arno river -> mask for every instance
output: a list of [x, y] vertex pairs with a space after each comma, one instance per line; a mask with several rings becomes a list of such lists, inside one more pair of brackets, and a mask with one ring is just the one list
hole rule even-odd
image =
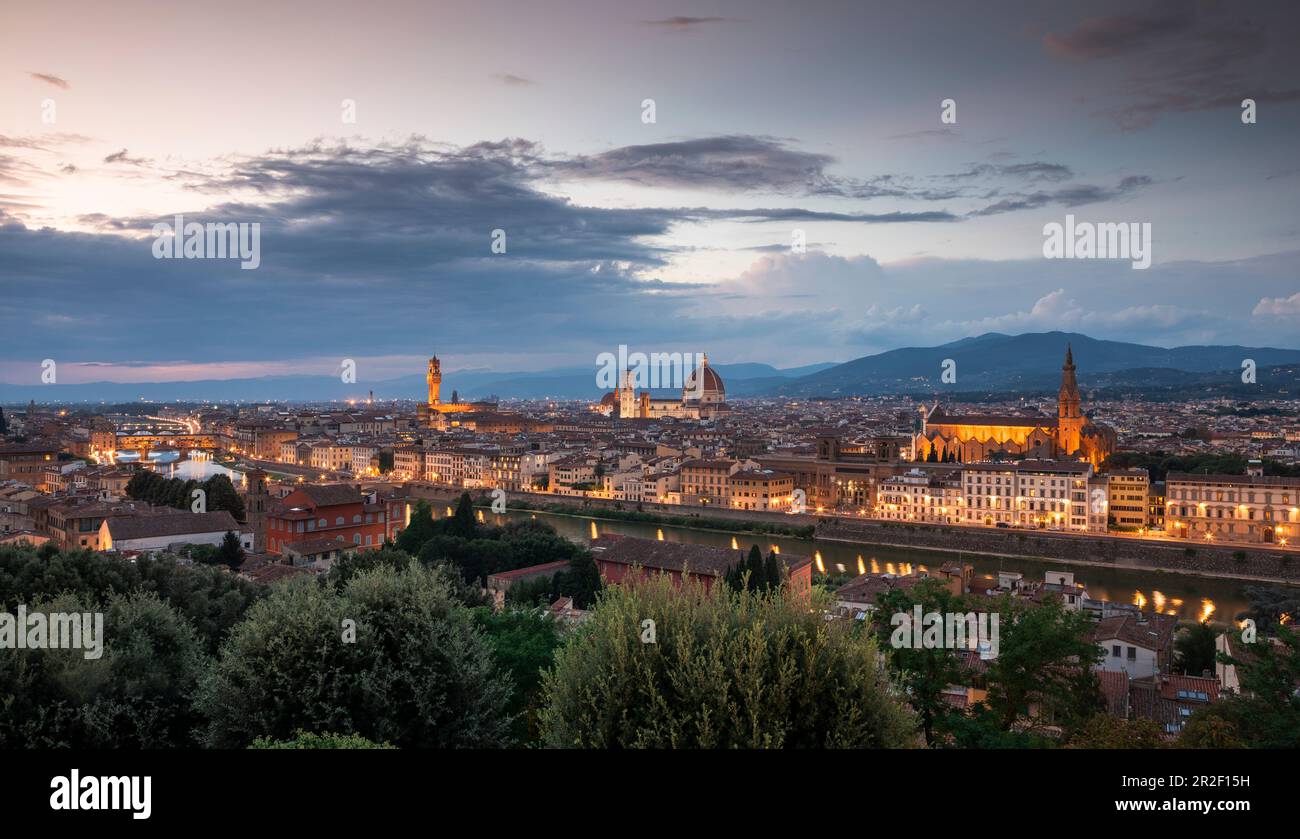
[[[932, 551], [880, 547], [746, 533], [731, 533], [645, 523], [603, 520], [587, 517], [513, 511], [500, 516], [487, 513], [487, 518], [497, 523], [534, 517], [552, 525], [561, 535], [586, 545], [594, 535], [607, 533], [670, 541], [747, 549], [755, 543], [766, 552], [775, 544], [782, 554], [812, 556], [819, 551], [827, 573], [855, 575], [860, 567], [868, 572], [907, 573], [959, 561], [973, 565], [976, 575], [996, 577], [999, 570], [1020, 571], [1026, 581], [1041, 580], [1047, 570], [1071, 570], [1093, 598], [1136, 604], [1148, 610], [1156, 609], [1188, 621], [1208, 618], [1214, 623], [1228, 623], [1249, 605], [1243, 588], [1251, 583], [1150, 571]], [[435, 505], [435, 516], [442, 517], [447, 510]]]

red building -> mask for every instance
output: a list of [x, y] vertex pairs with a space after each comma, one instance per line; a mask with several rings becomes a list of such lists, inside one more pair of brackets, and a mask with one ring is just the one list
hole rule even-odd
[[351, 548], [376, 548], [382, 545], [392, 523], [400, 530], [403, 521], [389, 522], [395, 507], [388, 501], [379, 499], [374, 492], [363, 494], [359, 487], [345, 484], [304, 485], [273, 505], [266, 515], [266, 543], [268, 553], [281, 554], [285, 545], [315, 537], [335, 540], [341, 536], [343, 544]]
[[[668, 573], [679, 586], [684, 576], [690, 576], [711, 589], [714, 582], [723, 578], [730, 567], [744, 561], [747, 555], [745, 551], [701, 545], [670, 542], [606, 534], [591, 542], [592, 555], [602, 577], [609, 584], [619, 584], [632, 575], [661, 572]], [[779, 556], [793, 592], [810, 592], [813, 560], [809, 557]]]

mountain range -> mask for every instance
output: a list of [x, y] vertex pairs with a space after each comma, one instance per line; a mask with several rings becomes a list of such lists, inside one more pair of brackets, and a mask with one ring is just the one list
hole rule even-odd
[[[761, 363], [713, 364], [731, 397], [848, 397], [897, 393], [918, 394], [1001, 392], [1048, 393], [1058, 387], [1066, 348], [1071, 346], [1081, 386], [1093, 389], [1152, 390], [1222, 388], [1233, 393], [1300, 391], [1300, 350], [1241, 346], [1188, 346], [1168, 348], [1096, 339], [1079, 333], [1047, 332], [1016, 335], [988, 333], [932, 347], [904, 347], [839, 363], [824, 363], [784, 369]], [[426, 386], [422, 373], [380, 381], [343, 384], [337, 377], [300, 375], [238, 379], [153, 383], [91, 383], [71, 385], [0, 385], [0, 404], [37, 402], [228, 401], [315, 401], [364, 399], [370, 389], [378, 400], [423, 398]], [[597, 386], [593, 368], [574, 367], [532, 372], [495, 372], [478, 369], [444, 372], [442, 393], [448, 401], [455, 390], [462, 399], [598, 399], [603, 393]], [[1259, 385], [1242, 385], [1241, 376], [1245, 359], [1254, 360]], [[943, 381], [944, 363], [950, 360], [956, 381]]]

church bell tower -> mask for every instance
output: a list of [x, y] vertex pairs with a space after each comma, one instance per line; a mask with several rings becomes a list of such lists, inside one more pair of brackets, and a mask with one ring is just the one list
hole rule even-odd
[[1062, 380], [1058, 397], [1058, 443], [1063, 453], [1068, 455], [1076, 452], [1082, 447], [1082, 429], [1085, 421], [1081, 412], [1081, 401], [1076, 376], [1076, 369], [1072, 357], [1072, 348], [1068, 345], [1062, 372]]

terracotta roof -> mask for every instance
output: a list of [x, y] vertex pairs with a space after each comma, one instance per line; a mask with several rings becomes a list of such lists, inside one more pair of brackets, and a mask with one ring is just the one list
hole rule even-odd
[[108, 518], [107, 524], [111, 538], [115, 541], [232, 531], [240, 533], [240, 526], [229, 512], [224, 510], [204, 513], [181, 513], [173, 515], [136, 515]]
[[298, 488], [308, 496], [316, 506], [327, 506], [360, 503], [362, 499], [356, 487], [350, 484], [305, 484]]
[[1118, 640], [1148, 649], [1157, 650], [1165, 649], [1170, 645], [1177, 626], [1177, 619], [1172, 616], [1137, 612], [1119, 615], [1106, 618], [1099, 621], [1093, 632], [1094, 641], [1101, 642], [1111, 640]]
[[1101, 692], [1106, 702], [1108, 713], [1126, 719], [1128, 715], [1129, 693], [1129, 676], [1125, 670], [1097, 670], [1097, 674], [1099, 679]]
[[310, 555], [348, 547], [341, 536], [333, 538], [325, 537], [319, 537], [283, 544], [283, 549], [302, 555]]
[[840, 600], [875, 605], [878, 595], [894, 590], [909, 590], [926, 578], [916, 575], [907, 575], [903, 576], [884, 574], [871, 573], [858, 576], [835, 591], [835, 597]]

